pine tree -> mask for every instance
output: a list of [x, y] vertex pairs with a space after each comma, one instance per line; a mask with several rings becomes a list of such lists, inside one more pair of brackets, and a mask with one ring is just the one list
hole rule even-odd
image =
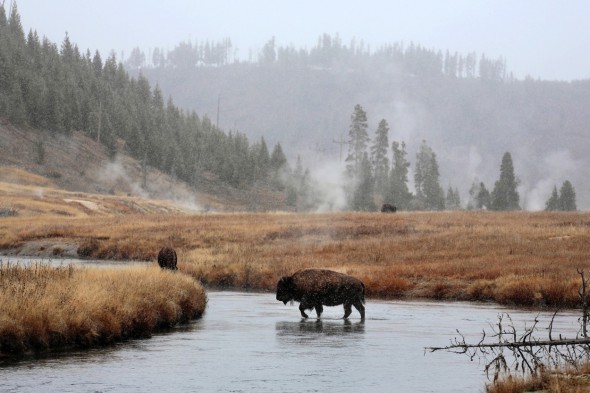
[[375, 189], [375, 193], [383, 197], [385, 196], [387, 188], [389, 169], [389, 161], [387, 154], [389, 145], [388, 138], [389, 127], [386, 120], [382, 119], [377, 128], [371, 149], [371, 160], [374, 172]]
[[408, 188], [408, 175], [410, 164], [406, 158], [407, 154], [404, 141], [400, 144], [396, 141], [392, 142], [393, 160], [392, 167], [390, 172], [388, 190], [385, 202], [393, 205], [402, 210], [407, 210], [413, 197]]
[[490, 209], [491, 204], [490, 193], [483, 182], [480, 182], [476, 179], [469, 190], [470, 200], [467, 207], [468, 210], [473, 210]]
[[492, 210], [501, 211], [507, 211], [520, 210], [519, 201], [519, 195], [517, 191], [518, 182], [515, 177], [512, 159], [510, 153], [506, 152], [503, 156], [500, 171], [500, 178], [495, 184], [494, 188], [491, 194], [491, 206]]
[[12, 123], [18, 125], [25, 125], [27, 120], [27, 113], [25, 103], [21, 86], [16, 79], [14, 79], [8, 96], [8, 116]]
[[354, 112], [351, 116], [351, 120], [348, 143], [349, 149], [348, 155], [346, 159], [347, 165], [347, 171], [350, 177], [353, 178], [358, 174], [360, 169], [362, 160], [366, 150], [369, 141], [369, 137], [367, 131], [368, 126], [367, 121], [367, 116], [361, 105], [357, 104], [354, 108]]
[[566, 211], [577, 211], [576, 200], [576, 194], [573, 186], [568, 179], [563, 184], [560, 190], [560, 194], [558, 203], [559, 207], [559, 210]]
[[287, 159], [284, 154], [280, 143], [277, 143], [273, 149], [270, 159], [269, 164], [271, 172], [271, 183], [274, 189], [281, 191], [285, 190], [285, 180], [290, 171], [288, 167]]
[[272, 64], [276, 61], [275, 38], [276, 37], [272, 37], [264, 46], [261, 53], [260, 52], [259, 62], [262, 64]]
[[256, 180], [266, 181], [268, 177], [268, 174], [270, 162], [270, 156], [267, 145], [263, 136], [261, 138], [260, 144], [256, 145], [253, 153], [255, 157], [255, 174]]
[[99, 78], [102, 74], [102, 71], [103, 65], [100, 53], [96, 51], [92, 61], [92, 66], [94, 71], [95, 77]]
[[2, 2], [2, 4], [0, 4], [0, 32], [4, 32], [4, 28], [8, 25], [8, 22], [5, 9]]
[[303, 168], [300, 156], [298, 155], [297, 157], [295, 169], [292, 174], [288, 179], [288, 182], [286, 192], [286, 205], [297, 207], [300, 198], [301, 184], [303, 177]]
[[269, 163], [271, 170], [278, 171], [282, 169], [286, 169], [287, 164], [287, 160], [284, 154], [280, 143], [277, 143], [274, 147], [270, 157]]
[[554, 186], [551, 197], [546, 201], [545, 206], [545, 210], [548, 211], [552, 211], [559, 210], [559, 197], [557, 188], [554, 184]]
[[416, 165], [414, 177], [416, 190], [416, 196], [426, 209], [431, 210], [443, 210], [445, 203], [444, 192], [439, 183], [439, 172], [438, 165], [435, 154], [424, 140], [416, 157]]
[[10, 61], [11, 55], [9, 49], [8, 41], [9, 35], [7, 30], [8, 22], [4, 6], [0, 3], [0, 116], [4, 116], [8, 113], [9, 99], [6, 93], [10, 90], [12, 75], [13, 71], [10, 66]]
[[461, 207], [460, 195], [457, 189], [453, 189], [453, 188], [449, 186], [446, 197], [445, 202], [445, 206], [447, 210], [459, 210]]
[[358, 183], [355, 189], [352, 204], [353, 210], [362, 211], [375, 211], [376, 207], [373, 199], [374, 195], [373, 186], [374, 188], [374, 180], [372, 174], [371, 164], [367, 153], [365, 152], [362, 160], [358, 179]]
[[456, 187], [454, 191], [455, 197], [455, 204], [454, 204], [457, 208], [461, 209], [461, 199], [460, 194], [457, 188]]
[[478, 209], [491, 209], [491, 195], [489, 191], [483, 182], [481, 182], [477, 196], [478, 205]]
[[18, 8], [16, 3], [13, 2], [10, 16], [8, 20], [8, 27], [13, 39], [13, 41], [19, 45], [24, 45], [25, 41], [25, 37], [24, 32], [22, 25], [20, 16], [18, 12]]
[[307, 168], [304, 172], [300, 182], [299, 188], [299, 192], [297, 205], [297, 209], [301, 211], [307, 211], [317, 206], [314, 193], [314, 189], [310, 173]]

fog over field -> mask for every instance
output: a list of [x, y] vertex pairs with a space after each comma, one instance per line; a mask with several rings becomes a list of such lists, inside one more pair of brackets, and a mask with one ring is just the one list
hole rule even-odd
[[[127, 66], [131, 75], [144, 75], [180, 106], [208, 117], [226, 131], [240, 131], [256, 142], [263, 136], [270, 144], [281, 143], [292, 167], [298, 154], [305, 165], [328, 186], [326, 209], [345, 203], [338, 187], [343, 166], [336, 141], [347, 137], [353, 105], [360, 104], [367, 112], [371, 139], [380, 120], [386, 118], [391, 128], [389, 140], [407, 143], [411, 192], [415, 157], [422, 139], [437, 153], [442, 188], [457, 187], [466, 206], [470, 184], [479, 179], [491, 190], [498, 177], [503, 152], [512, 153], [522, 206], [528, 210], [542, 210], [555, 184], [558, 189], [565, 180], [570, 180], [576, 189], [579, 209], [590, 210], [590, 183], [587, 179], [590, 145], [590, 52], [589, 2], [583, 1], [400, 1], [321, 1], [279, 2], [270, 0], [193, 2], [186, 0], [159, 2], [105, 0], [101, 2], [59, 0], [50, 2], [17, 2], [25, 31], [32, 28], [59, 44], [67, 32], [82, 50], [99, 50], [105, 59], [111, 51]], [[399, 45], [405, 51], [416, 46], [440, 57], [467, 59], [471, 54], [481, 63], [482, 56], [503, 67], [499, 78], [482, 84], [462, 69], [433, 78], [384, 62], [374, 54], [391, 43]], [[184, 69], [174, 64], [170, 55], [187, 43], [189, 47], [231, 40], [224, 61], [213, 66], [197, 62]], [[292, 55], [328, 48], [319, 38], [328, 34], [331, 46], [356, 54], [354, 63], [335, 56], [328, 65], [285, 61], [287, 51]], [[268, 48], [274, 51], [273, 66], [261, 65], [261, 59]], [[168, 56], [167, 64], [154, 64], [154, 53], [158, 51]], [[135, 47], [146, 57], [143, 63], [130, 62]]]

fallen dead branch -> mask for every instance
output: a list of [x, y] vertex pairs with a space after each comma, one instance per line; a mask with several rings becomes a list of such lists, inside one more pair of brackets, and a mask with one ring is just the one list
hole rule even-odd
[[508, 373], [512, 370], [533, 373], [548, 367], [560, 367], [567, 365], [576, 369], [585, 364], [590, 356], [590, 339], [587, 334], [588, 314], [588, 279], [582, 270], [578, 269], [581, 280], [579, 294], [582, 307], [582, 316], [580, 320], [580, 329], [574, 338], [566, 338], [560, 334], [554, 338], [553, 326], [557, 315], [557, 310], [552, 316], [547, 331], [547, 338], [539, 338], [539, 318], [538, 314], [531, 326], [526, 326], [519, 332], [509, 314], [499, 314], [497, 324], [490, 324], [491, 332], [483, 331], [479, 342], [471, 344], [467, 342], [464, 335], [457, 329], [458, 337], [454, 338], [449, 346], [425, 348], [431, 352], [442, 351], [468, 355], [471, 360], [477, 358], [485, 363], [485, 370], [488, 376], [493, 373], [495, 382], [502, 373]]
[[483, 331], [480, 341], [473, 344], [467, 343], [465, 336], [458, 331], [459, 337], [455, 337], [450, 345], [442, 347], [430, 347], [426, 349], [432, 352], [444, 350], [452, 353], [465, 354], [472, 360], [477, 358], [485, 362], [485, 370], [488, 375], [493, 374], [495, 382], [501, 374], [510, 370], [534, 373], [538, 370], [550, 366], [562, 366], [564, 363], [576, 367], [590, 356], [590, 341], [587, 337], [565, 338], [559, 335], [557, 339], [553, 337], [553, 326], [557, 313], [553, 313], [548, 329], [548, 337], [544, 339], [539, 339], [538, 316], [534, 320], [533, 324], [519, 333], [509, 314], [499, 314], [497, 323], [491, 326], [491, 333]]

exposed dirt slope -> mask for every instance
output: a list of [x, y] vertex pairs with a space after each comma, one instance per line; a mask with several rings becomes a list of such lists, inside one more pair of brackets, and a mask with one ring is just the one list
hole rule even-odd
[[0, 182], [67, 190], [66, 191], [172, 201], [179, 209], [202, 210], [279, 210], [284, 208], [283, 195], [262, 189], [243, 190], [232, 188], [219, 182], [213, 175], [206, 173], [199, 174], [197, 190], [151, 167], [144, 178], [140, 163], [126, 154], [123, 141], [119, 144], [117, 153], [113, 159], [109, 157], [104, 146], [90, 139], [80, 132], [75, 132], [70, 136], [15, 127], [0, 120]]

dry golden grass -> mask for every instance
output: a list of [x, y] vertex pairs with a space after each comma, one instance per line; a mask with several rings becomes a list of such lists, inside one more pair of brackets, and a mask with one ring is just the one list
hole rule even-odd
[[0, 249], [18, 248], [27, 242], [43, 240], [78, 244], [82, 255], [95, 258], [153, 260], [162, 245], [169, 244], [176, 248], [179, 258], [179, 268], [211, 286], [242, 288], [273, 291], [279, 277], [305, 267], [325, 267], [357, 276], [366, 283], [368, 296], [385, 298], [406, 296], [445, 299], [493, 301], [505, 304], [570, 307], [578, 303], [578, 268], [590, 269], [590, 213], [552, 213], [430, 212], [426, 213], [333, 213], [311, 214], [267, 213], [152, 214], [100, 215], [85, 217], [7, 217], [0, 220]]
[[129, 338], [149, 336], [155, 331], [201, 315], [205, 310], [207, 299], [202, 286], [190, 277], [176, 272], [162, 270], [156, 266], [139, 266], [122, 269], [59, 267], [55, 268], [40, 264], [27, 267], [5, 264], [0, 267], [0, 353], [17, 354], [32, 351], [42, 351], [72, 347], [87, 347], [107, 344]]
[[532, 376], [522, 377], [510, 377], [493, 384], [486, 386], [486, 393], [517, 393], [532, 392], [555, 393], [575, 393], [590, 392], [590, 365], [587, 364], [579, 369], [568, 369], [556, 371], [545, 370]]

